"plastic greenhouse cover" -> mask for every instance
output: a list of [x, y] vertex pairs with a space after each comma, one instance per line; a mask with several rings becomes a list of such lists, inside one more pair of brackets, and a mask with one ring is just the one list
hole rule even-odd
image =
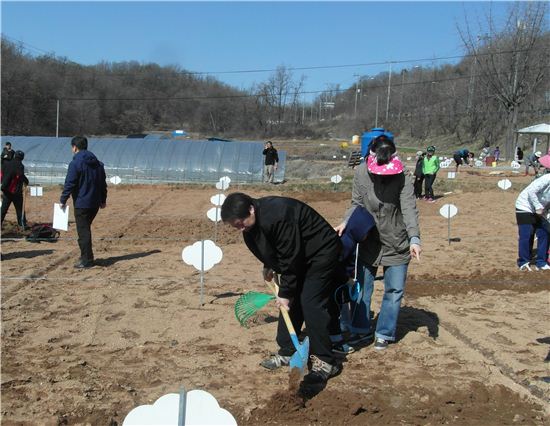
[[[88, 148], [105, 166], [107, 177], [119, 176], [123, 184], [146, 183], [180, 183], [185, 182], [214, 183], [224, 176], [229, 176], [234, 183], [253, 183], [262, 182], [264, 158], [262, 154], [265, 142], [247, 141], [232, 141], [184, 140], [155, 138], [145, 139], [119, 138], [88, 138]], [[72, 154], [69, 137], [1, 136], [2, 145], [6, 142], [11, 142], [13, 150], [22, 150], [25, 154], [24, 165], [31, 184], [63, 184]], [[279, 165], [274, 179], [279, 182], [284, 180], [286, 153], [279, 150]]]

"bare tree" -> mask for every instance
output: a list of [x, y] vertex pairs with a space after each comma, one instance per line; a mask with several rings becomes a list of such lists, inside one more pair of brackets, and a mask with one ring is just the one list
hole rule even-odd
[[[482, 36], [473, 32], [468, 22], [459, 32], [468, 54], [473, 56], [475, 67], [475, 75], [479, 77], [480, 83], [488, 88], [490, 93], [504, 109], [507, 128], [505, 146], [505, 155], [509, 158], [513, 157], [514, 143], [514, 130], [516, 129], [519, 109], [529, 94], [533, 92], [548, 74], [549, 47], [543, 43], [542, 35], [547, 26], [547, 2], [517, 2], [511, 6], [506, 21], [501, 29], [497, 28], [496, 20], [490, 14], [486, 17], [488, 33]], [[484, 30], [480, 28], [480, 33], [484, 34]]]

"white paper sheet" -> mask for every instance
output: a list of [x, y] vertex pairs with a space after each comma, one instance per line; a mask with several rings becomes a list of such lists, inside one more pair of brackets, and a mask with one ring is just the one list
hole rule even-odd
[[69, 205], [66, 206], [65, 210], [61, 209], [61, 204], [58, 203], [54, 203], [53, 222], [53, 228], [66, 231], [68, 230], [69, 210]]

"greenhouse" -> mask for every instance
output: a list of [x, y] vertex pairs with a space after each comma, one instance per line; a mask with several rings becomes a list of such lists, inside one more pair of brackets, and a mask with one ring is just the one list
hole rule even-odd
[[[149, 134], [146, 138], [88, 138], [88, 149], [92, 152], [104, 163], [108, 179], [117, 176], [122, 184], [163, 183], [216, 183], [222, 176], [227, 176], [235, 183], [262, 183], [264, 159], [263, 155], [264, 143], [257, 141], [230, 141], [217, 139], [205, 140], [177, 139]], [[63, 183], [72, 154], [70, 146], [71, 138], [12, 136], [2, 136], [2, 145], [10, 141], [14, 150], [22, 150], [25, 154], [24, 165], [31, 184], [58, 184]], [[274, 179], [279, 182], [284, 180], [286, 152], [279, 152], [279, 166]]]

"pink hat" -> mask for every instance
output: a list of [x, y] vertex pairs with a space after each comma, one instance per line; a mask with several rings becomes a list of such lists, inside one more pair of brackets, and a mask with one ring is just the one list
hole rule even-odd
[[367, 165], [368, 171], [374, 174], [381, 175], [395, 175], [403, 172], [403, 164], [396, 155], [392, 155], [390, 162], [387, 164], [378, 165], [375, 155], [371, 153], [368, 157], [367, 161]]
[[548, 154], [539, 158], [539, 163], [546, 168], [550, 169], [550, 155]]

